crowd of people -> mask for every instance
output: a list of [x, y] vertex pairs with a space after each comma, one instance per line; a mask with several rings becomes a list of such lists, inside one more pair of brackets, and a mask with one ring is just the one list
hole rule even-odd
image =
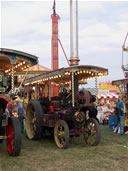
[[97, 118], [98, 118], [100, 123], [104, 123], [104, 122], [108, 123], [109, 121], [109, 116], [111, 115], [115, 115], [117, 118], [117, 123], [113, 129], [113, 131], [116, 133], [120, 133], [118, 134], [123, 135], [124, 133], [125, 120], [126, 114], [126, 103], [125, 105], [126, 100], [126, 96], [122, 96], [122, 97], [109, 100], [100, 99], [97, 106], [98, 113]]

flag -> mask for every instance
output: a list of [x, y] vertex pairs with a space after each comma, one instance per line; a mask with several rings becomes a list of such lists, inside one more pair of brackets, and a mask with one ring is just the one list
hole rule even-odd
[[53, 6], [52, 10], [53, 8], [53, 13], [56, 14], [55, 9], [55, 4], [56, 6], [55, 1], [55, 0], [54, 1]]

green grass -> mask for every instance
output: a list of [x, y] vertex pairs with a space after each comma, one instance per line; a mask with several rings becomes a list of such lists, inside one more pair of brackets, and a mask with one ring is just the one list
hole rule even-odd
[[102, 137], [99, 145], [94, 147], [92, 146], [86, 145], [82, 136], [78, 138], [71, 138], [69, 146], [67, 149], [58, 149], [54, 141], [53, 137], [49, 137], [43, 138], [39, 141], [33, 141], [26, 139], [25, 135], [23, 135], [22, 140], [22, 148], [20, 156], [16, 157], [12, 157], [7, 154], [6, 146], [5, 142], [2, 144], [0, 144], [0, 171], [27, 171], [108, 171], [108, 170], [112, 171], [116, 170], [117, 171], [128, 171], [128, 136], [121, 136], [112, 132], [112, 131], [108, 129], [108, 126], [101, 126], [102, 133]]

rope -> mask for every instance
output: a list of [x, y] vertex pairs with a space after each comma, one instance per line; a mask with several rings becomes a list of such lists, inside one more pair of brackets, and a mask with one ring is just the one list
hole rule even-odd
[[63, 51], [65, 57], [69, 66], [70, 66], [69, 61], [66, 54], [62, 45], [61, 41], [58, 39], [58, 40]]
[[17, 93], [19, 92], [22, 85], [26, 77], [29, 70], [29, 68], [28, 68], [22, 81], [21, 82], [20, 87], [19, 85], [19, 89]]

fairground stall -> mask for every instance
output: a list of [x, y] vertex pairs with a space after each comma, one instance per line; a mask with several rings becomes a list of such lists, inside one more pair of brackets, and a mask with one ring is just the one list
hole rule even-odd
[[109, 116], [113, 114], [112, 111], [113, 106], [115, 101], [120, 98], [120, 95], [116, 94], [99, 94], [97, 97], [97, 105], [98, 113], [97, 117], [98, 117], [100, 123], [104, 124], [108, 124], [109, 118], [110, 118]]
[[98, 116], [97, 116], [101, 124], [102, 123], [108, 123], [109, 118], [109, 114], [110, 115], [112, 114], [111, 110], [113, 102], [120, 98], [120, 94], [121, 92], [119, 88], [117, 87], [119, 86], [113, 85], [112, 86], [112, 82], [108, 81], [106, 82], [100, 82], [99, 85], [98, 93], [97, 97], [97, 101], [98, 107], [97, 106], [98, 112]]
[[6, 140], [7, 150], [9, 155], [16, 156], [20, 155], [21, 145], [21, 131], [19, 119], [14, 116], [16, 116], [15, 105], [15, 88], [17, 85], [17, 76], [14, 75], [18, 72], [21, 72], [22, 70], [31, 66], [32, 65], [37, 64], [38, 60], [39, 59], [35, 56], [22, 52], [10, 49], [6, 49], [2, 48], [0, 50], [0, 142], [1, 144], [5, 138]]
[[125, 105], [126, 103], [126, 113], [125, 126], [127, 126], [128, 128], [128, 78], [126, 78], [124, 79], [112, 81], [112, 84], [118, 86], [120, 89], [123, 96], [124, 94], [127, 98], [126, 99]]
[[[40, 139], [42, 135], [46, 133], [50, 134], [54, 134], [56, 145], [60, 148], [66, 148], [69, 143], [69, 139], [74, 136], [78, 136], [83, 135], [87, 144], [94, 145], [98, 145], [100, 140], [101, 133], [100, 132], [98, 121], [96, 117], [97, 113], [96, 107], [94, 103], [96, 99], [94, 95], [93, 97], [87, 90], [79, 90], [79, 80], [86, 80], [91, 78], [95, 78], [104, 76], [108, 74], [108, 70], [107, 69], [95, 66], [83, 65], [75, 65], [67, 68], [63, 68], [46, 73], [24, 80], [25, 87], [25, 91], [28, 93], [29, 101], [26, 111], [25, 125], [26, 129], [27, 137], [32, 140], [35, 139]], [[54, 84], [58, 89], [57, 94], [53, 97], [51, 91]], [[35, 91], [32, 91], [33, 86], [35, 89]]]

